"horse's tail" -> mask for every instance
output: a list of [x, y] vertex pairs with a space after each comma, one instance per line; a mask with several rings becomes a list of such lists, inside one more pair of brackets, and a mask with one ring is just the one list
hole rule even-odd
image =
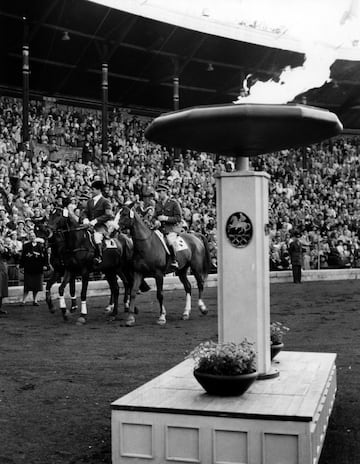
[[211, 267], [211, 257], [210, 250], [207, 239], [206, 238], [203, 234], [199, 233], [197, 233], [197, 235], [201, 240], [202, 241], [204, 246], [205, 254], [203, 262], [203, 267], [202, 271], [205, 276], [206, 276], [210, 273]]

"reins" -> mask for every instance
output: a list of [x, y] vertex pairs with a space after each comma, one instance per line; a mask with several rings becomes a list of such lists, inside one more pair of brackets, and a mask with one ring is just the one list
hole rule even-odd
[[86, 230], [89, 228], [86, 226], [80, 226], [78, 227], [62, 229], [56, 229], [56, 232], [63, 232], [61, 233], [68, 232], [74, 232], [82, 230]]
[[[60, 235], [61, 234], [72, 232], [82, 231], [86, 231], [90, 228], [89, 227], [85, 225], [81, 225], [77, 227], [76, 227], [61, 229], [56, 229], [55, 232], [56, 233]], [[89, 252], [90, 250], [89, 248], [85, 247], [80, 247], [72, 249], [71, 248], [71, 252], [74, 253], [78, 252], [83, 251]], [[89, 236], [89, 239], [92, 244], [93, 245], [92, 241]]]

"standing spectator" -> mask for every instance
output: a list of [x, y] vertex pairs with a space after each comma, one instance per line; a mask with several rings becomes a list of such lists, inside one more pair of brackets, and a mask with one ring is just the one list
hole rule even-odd
[[7, 311], [2, 309], [3, 298], [8, 297], [8, 270], [7, 266], [8, 250], [5, 246], [3, 242], [0, 242], [0, 316], [7, 314]]
[[303, 254], [302, 245], [300, 239], [300, 232], [295, 232], [293, 240], [289, 243], [289, 254], [292, 266], [293, 282], [296, 283], [301, 283], [301, 277]]
[[48, 262], [46, 249], [42, 241], [36, 237], [34, 230], [29, 232], [29, 241], [24, 244], [20, 261], [20, 267], [23, 267], [24, 271], [24, 285], [22, 305], [24, 305], [29, 291], [32, 291], [33, 295], [33, 306], [39, 306], [37, 299], [38, 292], [43, 290], [43, 274]]

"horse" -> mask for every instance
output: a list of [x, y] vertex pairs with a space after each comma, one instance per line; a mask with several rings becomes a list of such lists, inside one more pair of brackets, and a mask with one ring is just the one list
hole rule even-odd
[[[50, 273], [46, 282], [46, 302], [51, 313], [55, 313], [55, 310], [51, 295], [51, 287], [57, 282], [62, 280], [66, 272], [64, 265], [62, 254], [63, 250], [62, 249], [63, 238], [61, 228], [57, 228], [61, 223], [61, 215], [55, 210], [51, 215], [53, 223], [57, 225], [55, 228], [49, 225], [49, 221], [45, 220], [40, 223], [36, 224], [35, 230], [37, 237], [41, 238], [45, 242], [45, 246], [49, 249], [49, 263]], [[63, 295], [65, 287], [59, 289], [60, 299], [60, 307], [64, 320], [68, 321], [69, 315], [77, 310], [76, 291], [76, 276], [72, 274], [68, 280], [70, 288], [71, 304], [70, 311], [67, 310], [65, 300]]]
[[[70, 314], [75, 312], [78, 309], [76, 295], [76, 275], [70, 273], [70, 277], [66, 276], [67, 271], [65, 267], [63, 259], [60, 254], [62, 241], [61, 232], [52, 234], [48, 239], [47, 242], [50, 249], [50, 254], [49, 261], [51, 272], [47, 280], [45, 297], [48, 308], [51, 313], [55, 313], [55, 310], [51, 295], [51, 289], [54, 284], [60, 280], [62, 284], [59, 286], [60, 308], [64, 321], [68, 320]], [[65, 285], [63, 285], [64, 280], [69, 283], [69, 287], [71, 300], [70, 312], [67, 308], [64, 296]]]
[[[108, 314], [112, 318], [116, 318], [118, 311], [119, 286], [117, 280], [118, 275], [124, 283], [124, 298], [125, 310], [127, 308], [132, 277], [128, 267], [132, 251], [132, 243], [130, 238], [123, 234], [119, 234], [111, 240], [111, 246], [104, 249], [102, 265], [94, 266], [93, 261], [95, 250], [89, 226], [80, 225], [75, 221], [55, 213], [49, 218], [49, 227], [53, 231], [57, 252], [57, 256], [61, 258], [61, 264], [64, 270], [62, 282], [59, 287], [60, 305], [64, 319], [67, 320], [68, 313], [64, 297], [64, 290], [67, 284], [70, 283], [70, 292], [75, 291], [75, 276], [80, 276], [82, 281], [81, 296], [81, 312], [77, 323], [82, 324], [86, 323], [87, 315], [86, 298], [90, 272], [103, 272], [110, 286], [111, 296]], [[50, 289], [55, 277], [48, 283], [47, 300], [49, 305], [51, 298]], [[73, 298], [70, 312], [73, 312]]]
[[[160, 308], [160, 314], [157, 322], [160, 326], [166, 324], [166, 310], [163, 300], [163, 283], [165, 274], [169, 272], [170, 256], [162, 237], [158, 233], [147, 226], [137, 212], [125, 205], [119, 212], [119, 225], [121, 229], [125, 228], [129, 230], [134, 244], [134, 250], [132, 264], [134, 278], [130, 293], [130, 306], [125, 325], [130, 327], [135, 324], [135, 300], [141, 280], [145, 277], [154, 277], [156, 282], [157, 298]], [[187, 276], [189, 268], [194, 275], [198, 286], [198, 308], [203, 315], [207, 314], [207, 309], [202, 297], [205, 282], [209, 273], [211, 265], [210, 253], [206, 238], [200, 233], [179, 233], [182, 250], [176, 253], [179, 264], [179, 268], [176, 273], [183, 285], [186, 295], [186, 303], [182, 316], [182, 320], [189, 320], [191, 311], [191, 285]]]
[[77, 320], [78, 324], [85, 324], [87, 320], [87, 308], [86, 299], [90, 273], [95, 272], [102, 272], [109, 284], [112, 298], [113, 308], [110, 315], [114, 318], [118, 315], [118, 307], [119, 287], [117, 279], [119, 275], [124, 284], [124, 302], [127, 303], [130, 286], [131, 278], [130, 274], [126, 272], [126, 268], [128, 261], [126, 254], [131, 245], [128, 241], [129, 239], [123, 234], [111, 239], [111, 246], [104, 248], [102, 264], [94, 265], [95, 249], [88, 225], [79, 225], [64, 232], [66, 247], [70, 252], [65, 261], [65, 267], [67, 271], [60, 287], [65, 287], [72, 275], [80, 275], [82, 283], [81, 290], [81, 305], [80, 316]]

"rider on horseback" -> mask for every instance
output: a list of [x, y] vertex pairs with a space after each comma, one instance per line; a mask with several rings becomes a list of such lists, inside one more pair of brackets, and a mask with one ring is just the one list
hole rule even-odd
[[81, 215], [83, 224], [91, 224], [94, 228], [95, 256], [94, 263], [98, 265], [102, 263], [102, 241], [104, 236], [107, 232], [107, 222], [113, 219], [112, 209], [109, 200], [102, 196], [102, 191], [105, 184], [100, 180], [96, 179], [92, 184], [92, 198], [88, 200], [84, 209]]
[[160, 228], [166, 237], [171, 257], [171, 267], [174, 271], [179, 269], [174, 248], [174, 243], [176, 239], [182, 219], [182, 210], [177, 200], [169, 197], [169, 187], [164, 183], [158, 183], [156, 190], [158, 192], [159, 198], [155, 206], [154, 216], [155, 222], [155, 227]]

